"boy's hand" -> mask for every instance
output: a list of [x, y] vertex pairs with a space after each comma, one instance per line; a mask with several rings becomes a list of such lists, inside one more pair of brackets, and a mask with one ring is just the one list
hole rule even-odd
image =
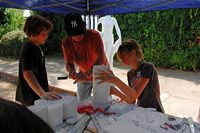
[[62, 99], [62, 97], [57, 93], [59, 92], [44, 92], [41, 97], [41, 99], [45, 99], [56, 100]]

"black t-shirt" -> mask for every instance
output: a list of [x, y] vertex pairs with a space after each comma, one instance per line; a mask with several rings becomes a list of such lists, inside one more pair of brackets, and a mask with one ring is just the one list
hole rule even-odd
[[19, 63], [18, 83], [17, 87], [16, 96], [16, 101], [18, 101], [26, 105], [33, 105], [35, 100], [40, 99], [40, 98], [32, 89], [28, 84], [24, 78], [23, 76], [23, 72], [29, 70], [31, 70], [33, 73], [38, 82], [43, 89], [43, 90], [47, 92], [49, 91], [48, 84], [47, 75], [45, 65], [45, 60], [42, 52], [41, 51], [40, 47], [39, 47], [35, 45], [30, 42], [27, 42], [26, 44], [22, 46], [20, 54]]
[[158, 75], [155, 66], [151, 63], [147, 62], [143, 62], [139, 67], [138, 70], [134, 70], [134, 69], [129, 70], [127, 74], [129, 86], [134, 89], [135, 85], [136, 87], [137, 81], [141, 78], [146, 78], [150, 79], [150, 80], [137, 100], [137, 105], [145, 108], [152, 107], [150, 108], [155, 108], [160, 112], [164, 112], [164, 110], [161, 103], [160, 96], [160, 87], [158, 79]]

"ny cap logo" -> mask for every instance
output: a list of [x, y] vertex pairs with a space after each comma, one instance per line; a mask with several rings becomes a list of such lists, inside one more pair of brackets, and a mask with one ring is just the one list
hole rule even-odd
[[76, 21], [74, 20], [75, 21], [71, 21], [72, 28], [73, 27], [74, 27], [78, 26]]

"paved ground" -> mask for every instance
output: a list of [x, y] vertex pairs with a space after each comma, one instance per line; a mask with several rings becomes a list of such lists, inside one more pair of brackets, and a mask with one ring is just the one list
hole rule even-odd
[[[193, 72], [177, 71], [157, 68], [159, 76], [159, 78], [161, 89], [161, 98], [165, 111], [165, 113], [171, 115], [179, 117], [192, 117], [194, 121], [198, 121], [197, 120], [198, 111], [200, 107], [200, 73]], [[48, 76], [49, 84], [60, 88], [69, 90], [74, 91], [76, 91], [76, 85], [74, 85], [72, 80], [69, 79], [65, 80], [57, 80], [57, 77], [67, 76], [67, 72], [65, 70], [65, 63], [62, 56], [58, 56], [52, 57], [54, 56], [50, 57], [46, 57], [46, 65]], [[8, 60], [0, 58], [0, 72], [2, 72], [10, 74], [17, 76], [18, 74], [18, 60]], [[120, 63], [115, 61], [113, 69], [114, 73], [120, 77], [120, 79], [127, 83], [126, 78], [126, 73], [130, 68], [131, 67], [126, 67], [122, 68]]]

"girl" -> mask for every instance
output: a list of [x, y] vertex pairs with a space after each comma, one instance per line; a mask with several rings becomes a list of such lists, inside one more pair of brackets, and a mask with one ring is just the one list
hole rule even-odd
[[97, 78], [94, 79], [99, 79], [103, 80], [97, 84], [100, 84], [106, 82], [112, 83], [116, 85], [121, 91], [112, 86], [110, 88], [110, 95], [115, 95], [119, 97], [126, 102], [132, 104], [137, 104], [137, 105], [145, 108], [149, 108], [149, 107], [158, 109], [156, 110], [164, 113], [164, 110], [161, 103], [160, 96], [160, 88], [158, 79], [158, 75], [155, 67], [152, 63], [146, 62], [143, 61], [142, 51], [140, 46], [138, 42], [133, 39], [129, 39], [121, 44], [118, 50], [117, 55], [119, 60], [123, 62], [124, 65], [128, 65], [132, 67], [132, 69], [128, 71], [127, 76], [129, 85], [127, 85], [116, 76], [115, 76], [111, 70], [106, 71], [100, 70], [98, 70], [102, 73], [96, 73], [94, 74], [101, 76]]

